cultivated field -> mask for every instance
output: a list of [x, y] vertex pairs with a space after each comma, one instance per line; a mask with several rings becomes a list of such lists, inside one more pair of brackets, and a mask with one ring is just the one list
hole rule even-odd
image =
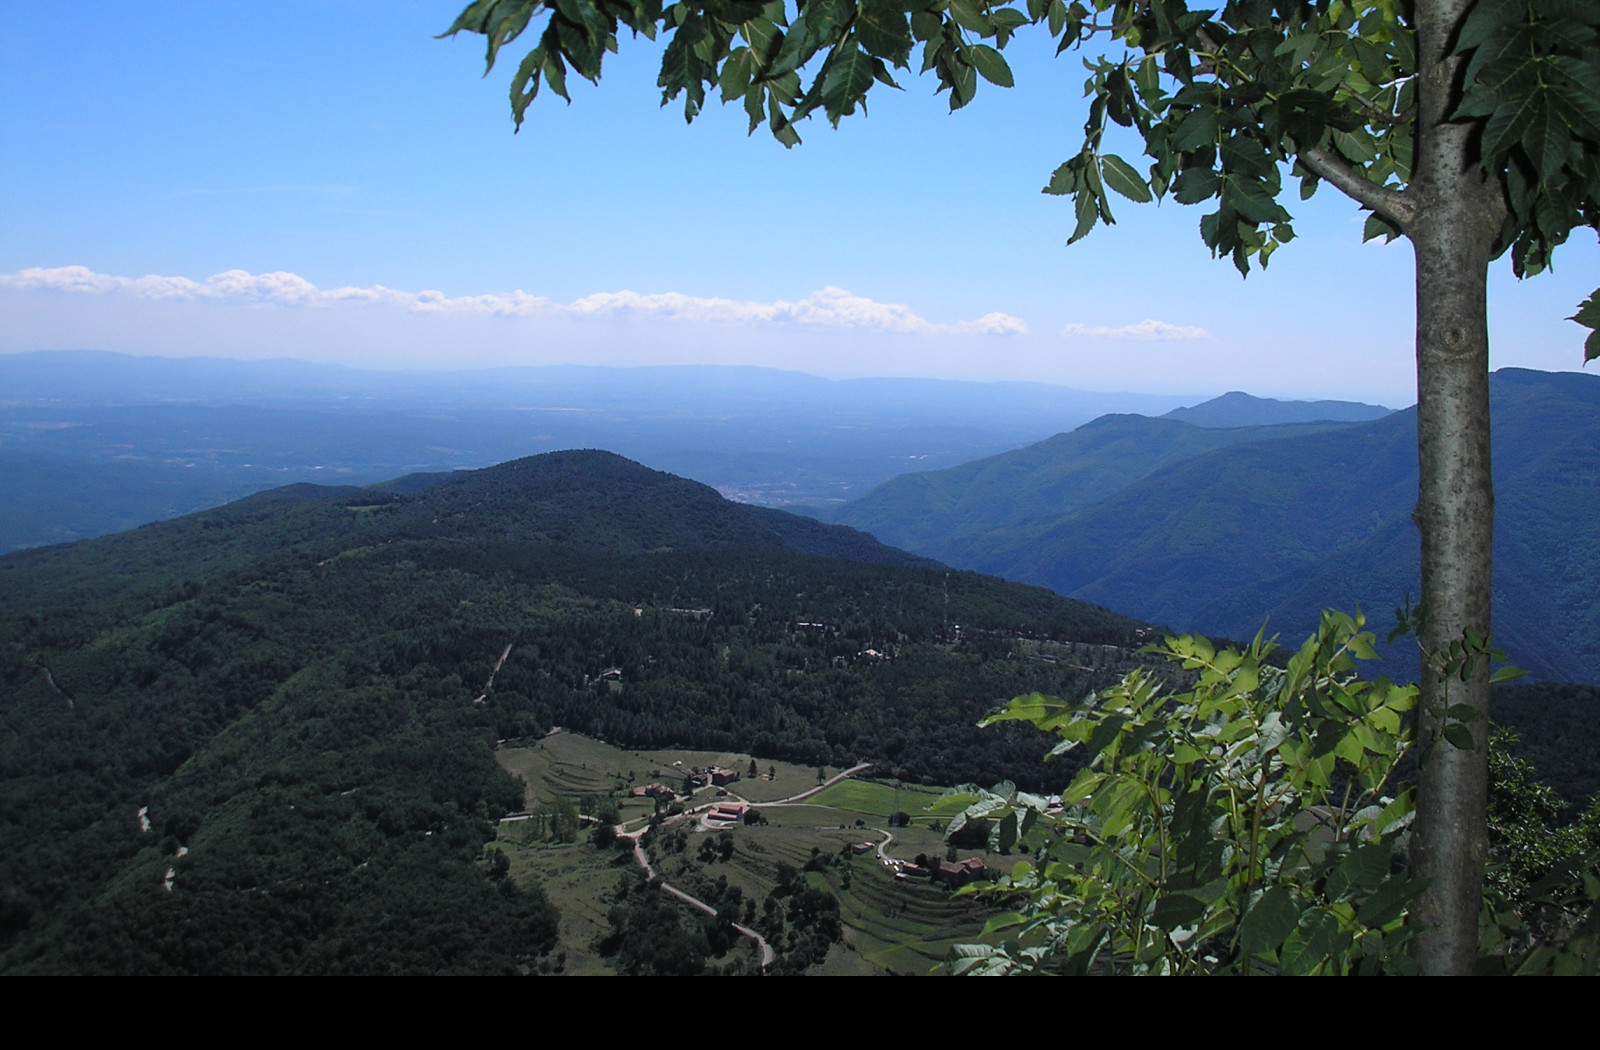
[[[718, 788], [702, 788], [687, 805], [691, 810], [719, 801], [749, 801], [768, 823], [709, 827], [694, 813], [665, 822], [658, 834], [657, 875], [691, 895], [710, 899], [736, 886], [744, 901], [762, 903], [777, 885], [780, 865], [805, 870], [810, 883], [837, 898], [845, 936], [809, 974], [920, 974], [932, 972], [953, 944], [975, 940], [990, 909], [919, 879], [898, 878], [876, 853], [883, 842], [890, 858], [945, 855], [940, 827], [949, 818], [928, 812], [940, 795], [939, 790], [848, 778], [791, 804], [781, 801], [817, 788], [818, 768], [757, 759], [758, 779], [748, 778], [751, 755], [697, 751], [628, 751], [571, 733], [556, 733], [530, 747], [502, 748], [498, 753], [502, 766], [525, 781], [528, 809], [540, 815], [558, 808], [563, 798], [578, 807], [613, 800], [629, 830], [643, 827], [657, 807], [653, 800], [628, 798], [631, 787], [660, 783], [680, 790], [688, 770], [714, 765], [742, 773], [720, 798]], [[589, 842], [591, 824], [584, 824], [576, 842], [551, 842], [549, 820], [539, 817], [502, 823], [498, 847], [506, 854], [514, 879], [537, 879], [562, 913], [563, 973], [602, 974], [614, 971], [595, 946], [610, 931], [607, 915], [616, 902], [617, 886], [638, 870], [631, 851], [598, 848]], [[913, 827], [888, 828], [888, 817], [899, 810], [913, 816]], [[985, 858], [995, 870], [1008, 871], [1017, 857]], [[872, 851], [853, 855], [851, 846], [870, 842]]]

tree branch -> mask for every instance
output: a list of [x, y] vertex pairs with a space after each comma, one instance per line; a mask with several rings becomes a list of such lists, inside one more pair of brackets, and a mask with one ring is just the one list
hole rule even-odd
[[1325, 147], [1317, 146], [1297, 150], [1297, 159], [1306, 167], [1358, 203], [1376, 212], [1392, 222], [1403, 231], [1408, 231], [1418, 211], [1415, 199], [1407, 192], [1379, 185], [1366, 178], [1355, 168], [1333, 151]]
[[1400, 126], [1414, 121], [1417, 110], [1415, 103], [1398, 113], [1394, 113], [1373, 100], [1358, 92], [1342, 79], [1338, 82], [1351, 98], [1367, 110], [1374, 120], [1390, 126]]
[[[1405, 192], [1379, 185], [1364, 177], [1360, 170], [1326, 147], [1318, 146], [1296, 150], [1297, 159], [1305, 166], [1360, 204], [1378, 213], [1404, 231], [1408, 230], [1418, 210], [1414, 197]], [[1396, 124], [1411, 119], [1413, 107], [1396, 116], [1390, 116], [1363, 96], [1352, 91], [1351, 95], [1361, 103], [1377, 111], [1384, 123]], [[1204, 26], [1196, 28], [1196, 36], [1213, 56], [1220, 54], [1221, 48]]]

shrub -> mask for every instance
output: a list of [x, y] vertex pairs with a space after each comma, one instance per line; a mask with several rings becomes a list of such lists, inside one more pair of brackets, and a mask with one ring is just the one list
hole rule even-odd
[[1176, 692], [1148, 671], [1136, 670], [1115, 686], [1076, 704], [1037, 694], [1017, 698], [984, 722], [1025, 721], [1061, 737], [1051, 756], [1082, 747], [1089, 760], [1066, 789], [1059, 811], [1007, 784], [988, 792], [967, 788], [969, 806], [949, 826], [952, 837], [973, 821], [990, 821], [994, 849], [1045, 838], [1034, 860], [1018, 864], [1006, 879], [965, 889], [1021, 902], [989, 922], [984, 932], [1005, 934], [998, 944], [957, 946], [948, 962], [954, 972], [1283, 973], [1412, 972], [1403, 915], [1420, 886], [1396, 869], [1395, 840], [1414, 814], [1410, 793], [1394, 789], [1395, 773], [1409, 747], [1408, 715], [1418, 702], [1416, 688], [1356, 677], [1356, 660], [1376, 657], [1362, 618], [1325, 612], [1319, 630], [1280, 669], [1264, 662], [1275, 646], [1259, 636], [1246, 650], [1216, 649], [1202, 637], [1169, 638], [1158, 651], [1188, 671], [1194, 688]]

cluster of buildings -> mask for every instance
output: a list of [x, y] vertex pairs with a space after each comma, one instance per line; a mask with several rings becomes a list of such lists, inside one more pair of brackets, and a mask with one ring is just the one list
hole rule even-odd
[[970, 857], [964, 860], [952, 861], [943, 859], [923, 858], [928, 863], [922, 864], [890, 859], [885, 863], [893, 870], [895, 879], [925, 878], [935, 882], [941, 882], [953, 889], [975, 882], [991, 880], [992, 874], [980, 858]]
[[740, 773], [736, 770], [718, 767], [711, 767], [704, 770], [695, 770], [686, 776], [686, 784], [692, 784], [695, 789], [710, 786], [723, 787], [740, 779]]

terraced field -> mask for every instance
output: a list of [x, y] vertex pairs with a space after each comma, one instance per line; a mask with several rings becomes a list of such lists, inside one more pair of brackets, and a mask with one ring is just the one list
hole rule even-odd
[[[974, 941], [991, 909], [921, 880], [899, 878], [877, 859], [876, 846], [892, 834], [889, 856], [944, 855], [943, 837], [932, 826], [938, 818], [924, 815], [940, 791], [853, 779], [840, 782], [798, 803], [775, 802], [816, 787], [816, 769], [757, 760], [761, 779], [743, 779], [729, 786], [730, 795], [755, 802], [768, 824], [705, 829], [693, 815], [663, 826], [655, 851], [657, 872], [674, 886], [696, 896], [714, 896], [721, 887], [738, 887], [746, 901], [763, 901], [778, 883], [779, 865], [808, 870], [806, 878], [838, 899], [845, 935], [823, 963], [806, 972], [823, 974], [925, 974], [935, 970], [952, 944]], [[624, 798], [630, 785], [658, 782], [679, 787], [686, 768], [718, 765], [746, 772], [751, 756], [681, 751], [631, 752], [562, 732], [526, 748], [503, 748], [499, 753], [502, 766], [525, 780], [530, 810], [553, 806], [558, 798], [615, 797], [626, 821], [649, 817], [655, 803]], [[586, 841], [566, 845], [541, 841], [533, 822], [503, 824], [499, 844], [509, 859], [513, 878], [538, 878], [562, 913], [561, 935], [568, 973], [611, 973], [594, 945], [608, 930], [607, 917], [619, 879], [635, 870], [629, 854], [598, 850]], [[919, 818], [913, 827], [888, 829], [887, 817], [900, 810]], [[724, 832], [732, 839], [726, 860], [719, 849], [702, 850], [702, 844], [721, 845]], [[1008, 869], [1015, 858], [985, 858], [993, 868]], [[713, 789], [705, 789], [695, 798], [696, 805], [717, 800]], [[867, 842], [874, 851], [851, 856], [851, 845]]]
[[872, 859], [863, 857], [853, 862], [849, 889], [836, 890], [844, 920], [851, 930], [854, 947], [875, 968], [892, 974], [926, 974], [942, 962], [952, 945], [975, 941], [990, 910], [920, 880], [896, 880]]

